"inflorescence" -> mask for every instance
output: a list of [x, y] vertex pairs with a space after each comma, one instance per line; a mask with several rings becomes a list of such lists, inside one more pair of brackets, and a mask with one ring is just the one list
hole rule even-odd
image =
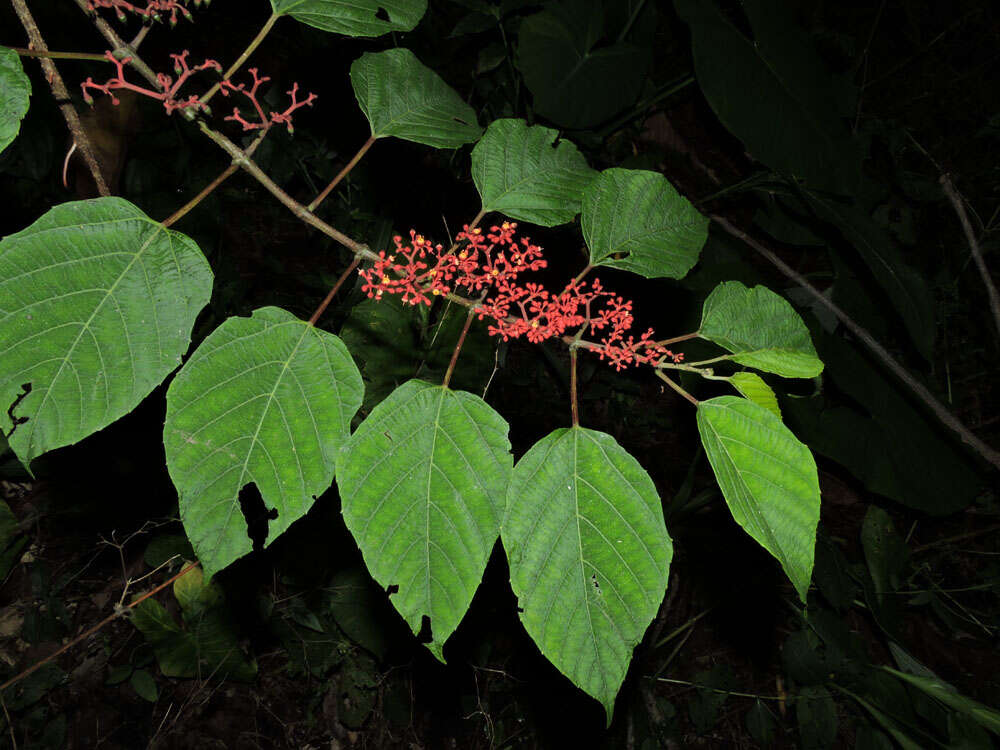
[[234, 107], [233, 114], [223, 119], [227, 121], [235, 121], [242, 125], [244, 131], [269, 128], [273, 124], [285, 124], [290, 134], [294, 131], [291, 119], [292, 113], [297, 109], [304, 106], [312, 106], [312, 102], [317, 98], [315, 94], [311, 93], [301, 102], [297, 100], [298, 84], [294, 82], [291, 89], [287, 93], [293, 102], [283, 113], [272, 112], [268, 118], [257, 98], [257, 92], [260, 85], [270, 80], [270, 77], [258, 77], [258, 68], [250, 68], [249, 72], [253, 77], [253, 83], [250, 89], [246, 89], [246, 84], [234, 84], [228, 80], [222, 81], [221, 92], [226, 97], [232, 92], [242, 92], [251, 102], [259, 118], [259, 122], [250, 122], [243, 118], [238, 108]]
[[[125, 66], [133, 59], [129, 56], [119, 60], [108, 50], [104, 57], [117, 67], [117, 75], [99, 85], [90, 76], [81, 85], [85, 102], [92, 105], [94, 101], [89, 89], [99, 91], [110, 96], [115, 106], [120, 102], [113, 92], [117, 90], [128, 90], [162, 102], [168, 114], [181, 109], [186, 112], [208, 111], [207, 107], [198, 96], [192, 95], [185, 98], [178, 98], [179, 89], [194, 73], [209, 69], [222, 73], [222, 67], [216, 60], [208, 59], [193, 68], [189, 67], [186, 59], [189, 52], [185, 51], [179, 54], [173, 54], [175, 80], [171, 75], [157, 73], [158, 91], [128, 82], [125, 77]], [[310, 106], [317, 97], [312, 92], [302, 101], [298, 100], [299, 85], [295, 82], [288, 93], [292, 101], [291, 105], [283, 112], [266, 113], [257, 98], [257, 92], [261, 84], [269, 81], [270, 77], [259, 77], [256, 67], [249, 70], [253, 78], [253, 84], [248, 90], [245, 84], [234, 84], [227, 79], [221, 82], [221, 92], [225, 97], [237, 91], [248, 97], [260, 121], [253, 122], [246, 120], [237, 108], [223, 120], [237, 122], [242, 125], [244, 131], [269, 128], [275, 124], [283, 124], [293, 133], [292, 114], [302, 106]]]
[[124, 67], [133, 59], [129, 57], [119, 60], [109, 51], [105, 52], [105, 57], [117, 66], [117, 75], [102, 84], [97, 84], [90, 76], [81, 85], [85, 101], [89, 104], [93, 104], [93, 98], [87, 89], [94, 89], [109, 95], [116, 106], [120, 102], [113, 92], [117, 90], [129, 90], [162, 102], [168, 114], [178, 110], [201, 110], [205, 109], [198, 96], [192, 95], [185, 99], [177, 99], [178, 91], [190, 76], [202, 70], [211, 69], [222, 72], [221, 66], [217, 61], [209, 59], [191, 69], [185, 60], [189, 53], [186, 49], [183, 53], [169, 55], [174, 61], [174, 72], [177, 77], [176, 82], [170, 75], [157, 73], [157, 81], [161, 90], [155, 91], [126, 81]]
[[[127, 11], [154, 21], [159, 21], [164, 15], [169, 13], [169, 22], [171, 26], [176, 25], [178, 14], [182, 15], [189, 21], [193, 20], [191, 13], [179, 0], [147, 0], [146, 7], [124, 0], [88, 0], [88, 9], [95, 12], [101, 8], [114, 8], [119, 21], [125, 21]], [[210, 0], [194, 0], [195, 7], [200, 7], [204, 2], [206, 6], [210, 4]]]
[[680, 363], [684, 355], [675, 354], [654, 340], [652, 327], [636, 339], [630, 332], [633, 323], [632, 302], [605, 290], [596, 277], [590, 284], [574, 279], [557, 295], [534, 283], [519, 284], [518, 275], [546, 267], [541, 248], [526, 238], [515, 239], [516, 222], [505, 222], [483, 234], [482, 229], [465, 226], [450, 249], [434, 244], [411, 229], [409, 244], [399, 236], [394, 237], [395, 249], [390, 255], [383, 250], [372, 267], [359, 272], [365, 281], [362, 289], [370, 298], [379, 299], [385, 294], [401, 295], [404, 303], [430, 305], [434, 298], [463, 289], [478, 300], [469, 300], [480, 320], [489, 319], [488, 332], [508, 340], [524, 337], [533, 344], [564, 335], [574, 329], [577, 341], [588, 331], [608, 331], [598, 343], [589, 342], [586, 347], [620, 370], [631, 364], [658, 364], [665, 359]]

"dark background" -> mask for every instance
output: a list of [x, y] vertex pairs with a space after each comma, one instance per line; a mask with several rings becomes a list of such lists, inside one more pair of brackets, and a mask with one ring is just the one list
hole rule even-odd
[[[427, 747], [892, 747], [886, 725], [857, 698], [889, 717], [921, 746], [991, 747], [989, 735], [959, 711], [948, 711], [876, 669], [901, 666], [891, 642], [972, 699], [1000, 705], [997, 650], [1000, 574], [995, 478], [840, 329], [827, 329], [807, 305], [799, 308], [828, 367], [821, 383], [774, 380], [790, 426], [818, 455], [823, 508], [808, 626], [778, 565], [732, 522], [698, 442], [691, 407], [645, 371], [622, 372], [582, 359], [581, 422], [611, 434], [650, 472], [662, 499], [676, 554], [664, 604], [634, 658], [608, 731], [599, 705], [579, 691], [540, 655], [520, 624], [499, 545], [469, 612], [446, 648], [443, 667], [412, 636], [365, 571], [332, 489], [285, 536], [220, 573], [228, 631], [258, 670], [249, 682], [206, 673], [192, 680], [163, 677], [146, 639], [126, 620], [116, 621], [3, 695], [10, 716], [1, 741], [24, 747], [186, 748]], [[855, 109], [843, 123], [864, 155], [864, 180], [835, 199], [868, 218], [901, 261], [916, 271], [932, 301], [931, 352], [921, 351], [846, 231], [809, 213], [783, 178], [758, 162], [720, 121], [693, 75], [691, 32], [670, 3], [648, 0], [623, 38], [623, 3], [505, 3], [501, 21], [477, 14], [471, 3], [435, 0], [415, 31], [368, 40], [332, 36], [283, 17], [250, 61], [273, 79], [265, 100], [280, 109], [292, 80], [320, 95], [314, 107], [297, 112], [294, 136], [276, 128], [255, 159], [287, 192], [307, 204], [369, 136], [346, 72], [362, 52], [406, 45], [476, 109], [481, 124], [510, 115], [561, 129], [598, 169], [616, 166], [658, 170], [701, 209], [747, 227], [866, 326], [990, 445], [1000, 445], [997, 333], [959, 225], [936, 180], [946, 169], [967, 198], [989, 265], [997, 266], [1000, 147], [1000, 8], [988, 0], [776, 3], [833, 76], [854, 84]], [[8, 453], [0, 455], [0, 488], [19, 522], [0, 595], [0, 677], [13, 676], [108, 614], [127, 580], [149, 573], [166, 550], [183, 551], [183, 534], [161, 444], [165, 383], [129, 416], [83, 442], [36, 460], [32, 481]], [[297, 220], [250, 178], [240, 172], [174, 228], [195, 238], [216, 273], [214, 297], [195, 327], [195, 345], [226, 318], [274, 303], [306, 319], [350, 260], [348, 253]], [[476, 214], [480, 204], [469, 174], [469, 147], [448, 152], [384, 138], [319, 211], [329, 223], [376, 248], [411, 227], [442, 242]], [[107, 144], [115, 190], [158, 220], [167, 217], [228, 165], [228, 158], [181, 117], [166, 117], [157, 102], [126, 100], [118, 111], [99, 98], [91, 118]], [[568, 419], [568, 358], [562, 346], [503, 345], [474, 330], [461, 361], [459, 386], [482, 394], [510, 422], [515, 458]], [[76, 162], [64, 189], [60, 174], [69, 136], [35, 61], [24, 60], [34, 93], [19, 139], [0, 157], [0, 236], [20, 230], [56, 203], [94, 195]], [[589, 52], [627, 42], [641, 59], [615, 86], [591, 85], [596, 122], [583, 121], [525, 83], [537, 74], [521, 24], [554, 8], [603, 22]], [[804, 304], [786, 279], [749, 249], [714, 229], [698, 266], [683, 281], [653, 281], [602, 269], [602, 282], [636, 302], [637, 325], [670, 337], [697, 329], [702, 298], [722, 279], [765, 284]], [[190, 48], [192, 63], [209, 56], [228, 66], [267, 19], [268, 3], [216, 2], [176, 28], [154, 27], [140, 51], [154, 69], [168, 70], [168, 53]], [[104, 52], [103, 40], [71, 2], [30, 3], [50, 50]], [[544, 279], [556, 284], [584, 266], [579, 225], [525, 228], [551, 259]], [[413, 333], [399, 357], [431, 360], [420, 376], [436, 372], [428, 349], [441, 312], [410, 321]], [[364, 325], [350, 311], [365, 298], [357, 285], [341, 294], [321, 324], [333, 332]], [[78, 83], [112, 75], [108, 64], [57, 61], [82, 114]], [[0, 45], [26, 46], [17, 18], [0, 5]], [[897, 531], [863, 542], [864, 521], [883, 508]], [[220, 122], [231, 101], [214, 99], [214, 124], [235, 141], [243, 136], [233, 123]], [[267, 527], [259, 500], [247, 497], [244, 509], [258, 538]], [[737, 2], [721, 4], [738, 28], [751, 32]], [[700, 398], [723, 392], [707, 382], [683, 382]], [[879, 574], [892, 581], [892, 598], [873, 594]], [[184, 91], [201, 92], [215, 78], [206, 72]], [[105, 16], [128, 39], [140, 27]], [[181, 615], [171, 593], [158, 596], [173, 617]]]

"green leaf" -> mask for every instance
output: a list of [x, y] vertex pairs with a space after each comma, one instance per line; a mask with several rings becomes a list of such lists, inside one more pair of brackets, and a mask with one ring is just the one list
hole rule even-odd
[[602, 3], [586, 1], [549, 4], [543, 11], [525, 18], [519, 27], [516, 63], [533, 97], [534, 110], [540, 115], [561, 126], [577, 129], [590, 128], [608, 119], [635, 102], [641, 91], [652, 57], [651, 48], [623, 41], [606, 44]]
[[252, 549], [240, 505], [240, 490], [254, 483], [267, 507], [277, 509], [277, 517], [269, 521], [265, 547], [308, 511], [315, 497], [331, 487], [338, 449], [347, 441], [351, 420], [362, 400], [363, 386], [359, 372], [340, 338], [303, 322], [282, 308], [270, 307], [255, 310], [250, 318], [230, 317], [201, 343], [168, 389], [164, 433], [167, 467], [178, 491], [181, 520], [208, 578]]
[[131, 622], [141, 632], [152, 647], [161, 671], [166, 677], [232, 679], [248, 681], [253, 679], [257, 671], [256, 662], [246, 657], [240, 647], [237, 633], [224, 607], [218, 606], [201, 612], [190, 620], [185, 616], [185, 627], [180, 627], [156, 599], [146, 599], [132, 610]]
[[517, 463], [509, 489], [502, 536], [510, 567], [512, 588], [518, 600], [521, 622], [544, 656], [575, 684], [604, 705], [609, 724], [616, 698], [635, 648], [655, 614], [666, 590], [673, 545], [664, 525], [662, 505], [649, 474], [610, 435], [577, 427], [556, 430], [535, 444]]
[[392, 136], [438, 148], [455, 148], [478, 139], [482, 133], [474, 110], [432, 70], [424, 65], [408, 49], [398, 48], [376, 53], [365, 53], [352, 64], [350, 75], [356, 98], [370, 124], [373, 137], [380, 138]]
[[738, 281], [720, 283], [704, 302], [699, 335], [734, 353], [732, 359], [742, 365], [788, 377], [813, 378], [823, 370], [823, 363], [818, 357], [805, 324], [787, 301], [764, 286], [747, 287]]
[[130, 682], [132, 687], [139, 696], [150, 703], [155, 703], [158, 698], [158, 690], [155, 681], [150, 673], [147, 670], [142, 669], [134, 671], [131, 675]]
[[472, 151], [472, 176], [481, 197], [484, 212], [496, 211], [512, 218], [546, 226], [554, 226], [572, 221], [580, 210], [583, 192], [597, 175], [572, 143], [563, 140], [556, 143], [557, 131], [540, 126], [529, 126], [520, 119], [499, 119], [490, 124], [484, 136]]
[[498, 534], [512, 462], [507, 423], [481, 399], [474, 395], [411, 379], [381, 402], [358, 428], [338, 460], [338, 477], [344, 520], [358, 544], [371, 575], [382, 587], [399, 587], [390, 600], [416, 634], [421, 633], [423, 616], [429, 617], [432, 639], [427, 648], [443, 662], [442, 647], [463, 617], [478, 586]]
[[957, 692], [949, 685], [938, 679], [911, 674], [883, 666], [880, 668], [906, 682], [949, 707], [969, 717], [981, 726], [995, 734], [1000, 735], [1000, 712], [963, 695]]
[[706, 98], [725, 127], [742, 140], [755, 158], [779, 172], [790, 174], [815, 187], [843, 193], [852, 191], [860, 179], [861, 150], [852, 138], [842, 118], [854, 115], [851, 105], [855, 94], [848, 79], [829, 74], [806, 33], [792, 22], [789, 8], [773, 0], [746, 0], [742, 6], [750, 18], [755, 39], [750, 40], [734, 26], [713, 0], [674, 0], [677, 13], [690, 25], [696, 76]]
[[661, 277], [682, 278], [695, 264], [708, 235], [708, 218], [700, 214], [689, 201], [678, 193], [666, 178], [655, 172], [614, 168], [603, 171], [589, 186], [585, 192], [582, 205], [581, 224], [592, 264], [624, 269], [651, 278]]
[[730, 383], [746, 398], [772, 412], [780, 419], [781, 414], [775, 393], [759, 375], [748, 371], [743, 371], [733, 374], [729, 379]]
[[19, 56], [14, 50], [0, 46], [0, 152], [6, 149], [19, 133], [21, 121], [28, 110], [31, 91], [30, 82], [22, 67]]
[[697, 422], [702, 442], [719, 485], [735, 521], [778, 560], [804, 603], [811, 578], [820, 501], [817, 469], [811, 453], [772, 412], [757, 404], [737, 396], [722, 396], [700, 402], [697, 408]]
[[394, 31], [411, 31], [426, 12], [427, 0], [271, 0], [272, 7], [276, 15], [289, 15], [301, 22], [320, 30], [357, 37], [374, 37]]
[[802, 689], [798, 695], [795, 704], [802, 750], [824, 750], [832, 746], [837, 736], [839, 723], [835, 704], [828, 690], [821, 686], [810, 686]]
[[108, 197], [57, 205], [29, 227], [0, 241], [0, 423], [12, 448], [25, 466], [44, 452], [79, 441], [133, 410], [180, 362], [189, 345], [194, 319], [209, 300], [213, 279], [211, 269], [195, 243], [183, 234], [168, 230], [126, 200]]

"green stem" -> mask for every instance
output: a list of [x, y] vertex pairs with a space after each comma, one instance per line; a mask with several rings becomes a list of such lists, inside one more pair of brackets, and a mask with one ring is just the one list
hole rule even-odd
[[373, 134], [362, 146], [352, 159], [348, 162], [328, 185], [316, 197], [307, 207], [308, 211], [313, 212], [319, 205], [329, 194], [357, 164], [377, 139]]
[[59, 59], [91, 60], [94, 61], [106, 61], [106, 57], [102, 54], [71, 52], [60, 52], [33, 50], [14, 46], [11, 50], [24, 57]]
[[800, 699], [795, 696], [780, 696], [762, 695], [716, 688], [684, 680], [659, 677], [653, 677], [654, 681], [666, 683], [686, 686], [695, 688], [699, 690], [704, 690], [735, 697], [755, 698], [760, 700], [789, 701]]
[[[240, 68], [263, 41], [266, 37], [277, 20], [280, 16], [273, 12], [256, 36], [250, 43], [244, 51], [223, 75], [223, 80], [231, 79]], [[211, 88], [201, 99], [201, 104], [204, 105], [221, 89], [221, 81], [211, 87]]]
[[659, 345], [666, 346], [699, 337], [700, 333], [698, 332], [691, 333], [655, 342]]

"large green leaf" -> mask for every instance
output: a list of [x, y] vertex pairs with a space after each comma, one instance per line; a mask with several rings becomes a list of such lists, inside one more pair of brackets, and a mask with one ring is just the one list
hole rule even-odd
[[708, 235], [708, 218], [700, 214], [687, 199], [680, 195], [663, 175], [650, 171], [613, 168], [603, 171], [586, 189], [582, 203], [581, 222], [584, 238], [589, 249], [592, 264], [625, 269], [649, 278], [661, 277], [683, 278], [696, 262]]
[[722, 396], [700, 402], [697, 408], [697, 424], [706, 453], [733, 517], [753, 538], [778, 559], [803, 602], [810, 583], [820, 505], [817, 469], [811, 453], [771, 411], [749, 400], [734, 396]]
[[411, 31], [426, 12], [427, 0], [271, 0], [273, 11], [279, 15], [288, 15], [305, 24], [325, 31], [357, 37], [373, 37], [394, 31]]
[[479, 138], [482, 132], [477, 122], [475, 111], [433, 71], [424, 65], [408, 49], [398, 48], [376, 53], [366, 53], [352, 64], [350, 75], [356, 97], [371, 126], [372, 135], [377, 138], [392, 136], [438, 148], [455, 148]]
[[520, 119], [500, 119], [491, 123], [482, 139], [472, 151], [472, 177], [481, 196], [484, 211], [496, 211], [512, 218], [546, 226], [553, 226], [571, 221], [579, 213], [584, 190], [597, 175], [572, 143], [564, 140], [556, 143], [557, 131], [540, 126], [529, 126]]
[[512, 463], [507, 422], [481, 399], [474, 395], [411, 379], [382, 401], [356, 430], [337, 464], [344, 521], [356, 539], [371, 575], [382, 587], [398, 587], [390, 600], [417, 635], [425, 617], [429, 617], [432, 639], [427, 648], [443, 662], [442, 647], [463, 617], [478, 586], [499, 530]]
[[183, 234], [165, 229], [128, 201], [110, 197], [57, 205], [29, 227], [0, 241], [0, 424], [17, 456], [25, 465], [50, 449], [75, 443], [133, 410], [180, 362], [189, 345], [195, 317], [210, 299], [213, 276], [209, 265], [195, 243]]
[[808, 185], [837, 192], [850, 192], [860, 179], [860, 152], [842, 118], [854, 114], [850, 107], [854, 94], [848, 79], [829, 74], [805, 32], [792, 23], [789, 6], [776, 0], [746, 0], [742, 5], [750, 19], [755, 39], [746, 38], [712, 0], [675, 0], [676, 11], [691, 27], [695, 72], [705, 96], [723, 124], [744, 142], [752, 155], [772, 168], [806, 181]]
[[267, 507], [278, 512], [269, 522], [265, 547], [310, 509], [315, 497], [331, 486], [338, 451], [348, 438], [350, 422], [362, 402], [362, 379], [347, 349], [336, 336], [305, 323], [281, 308], [268, 307], [255, 310], [250, 318], [232, 317], [207, 336], [168, 388], [164, 441], [168, 469], [179, 494], [180, 514], [192, 546], [208, 577], [252, 550], [240, 504], [240, 491], [254, 483]]
[[15, 139], [19, 132], [21, 121], [28, 109], [31, 90], [29, 80], [22, 67], [19, 55], [11, 49], [0, 46], [0, 153]]
[[652, 56], [651, 48], [622, 40], [606, 43], [611, 30], [605, 30], [603, 3], [590, 0], [565, 0], [545, 6], [545, 10], [524, 19], [518, 31], [517, 65], [533, 97], [534, 109], [540, 115], [561, 126], [580, 129], [592, 127], [608, 119], [635, 102], [640, 93]]
[[720, 284], [704, 302], [699, 335], [719, 345], [733, 353], [732, 359], [740, 364], [784, 376], [806, 378], [815, 376], [822, 372], [823, 364], [817, 355], [808, 330], [800, 317], [785, 299], [763, 286], [747, 287], [739, 282], [731, 281]]
[[557, 430], [534, 445], [517, 463], [510, 486], [502, 533], [522, 623], [543, 654], [574, 683], [603, 704], [610, 723], [616, 697], [635, 648], [655, 614], [665, 593], [673, 546], [664, 524], [662, 506], [649, 474], [610, 435], [577, 427]]

